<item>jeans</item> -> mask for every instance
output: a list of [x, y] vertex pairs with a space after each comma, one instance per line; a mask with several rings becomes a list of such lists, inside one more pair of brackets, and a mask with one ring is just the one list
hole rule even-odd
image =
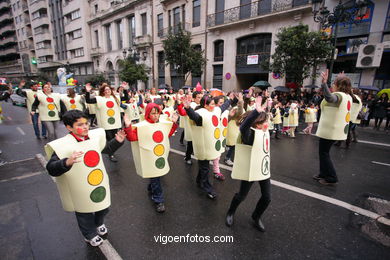
[[97, 234], [97, 227], [98, 227], [104, 224], [104, 218], [110, 210], [107, 208], [93, 213], [85, 213], [75, 212], [75, 213], [79, 228], [84, 237], [89, 240], [96, 236]]
[[[107, 142], [108, 142], [113, 139], [114, 139], [116, 134], [119, 130], [120, 129], [111, 129], [109, 130], [105, 130], [106, 136], [106, 138]], [[114, 154], [109, 154], [109, 156], [111, 156]]]
[[43, 121], [42, 123], [45, 125], [48, 135], [49, 140], [53, 140], [57, 139], [57, 135], [56, 130], [58, 126], [60, 121]]
[[[270, 203], [271, 201], [271, 187], [270, 178], [268, 178], [268, 179], [260, 181], [257, 182], [259, 183], [261, 190], [261, 196], [257, 203], [256, 207], [252, 215], [252, 218], [256, 220], [260, 218]], [[240, 188], [239, 192], [235, 194], [232, 201], [228, 212], [231, 214], [234, 214], [237, 208], [240, 204], [243, 200], [244, 201], [252, 186], [254, 182], [242, 181], [241, 180]]]
[[233, 153], [234, 155], [235, 150], [235, 146], [227, 146], [228, 148], [228, 150], [225, 156], [225, 160], [231, 160], [232, 158]]
[[148, 187], [148, 191], [150, 191], [152, 196], [151, 199], [156, 203], [163, 203], [164, 201], [163, 192], [161, 184], [160, 177], [156, 177], [158, 178], [152, 178], [150, 179], [150, 183]]
[[191, 160], [191, 156], [193, 152], [193, 146], [192, 141], [188, 141], [187, 144], [186, 154], [185, 159], [186, 161]]
[[[39, 122], [39, 115], [38, 113], [34, 113], [34, 115], [30, 115], [32, 121], [35, 134], [38, 137], [40, 137]], [[42, 121], [41, 123], [42, 131], [42, 136], [46, 137], [46, 128]]]
[[214, 192], [214, 190], [212, 186], [209, 181], [209, 160], [198, 160], [199, 169], [198, 174], [196, 180], [197, 184], [205, 191], [209, 193]]
[[319, 152], [320, 168], [320, 172], [319, 177], [324, 179], [328, 182], [333, 182], [333, 183], [338, 181], [337, 175], [331, 159], [330, 156], [330, 150], [332, 146], [335, 141], [333, 140], [329, 140], [321, 138], [320, 137], [319, 144]]

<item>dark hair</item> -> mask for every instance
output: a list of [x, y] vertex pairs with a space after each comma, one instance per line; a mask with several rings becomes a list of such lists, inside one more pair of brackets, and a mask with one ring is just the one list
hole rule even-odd
[[73, 127], [73, 125], [78, 119], [83, 118], [88, 119], [88, 116], [83, 112], [79, 110], [70, 110], [66, 112], [62, 117], [63, 122], [65, 126], [69, 126]]
[[336, 85], [338, 91], [343, 92], [346, 94], [350, 95], [354, 103], [358, 103], [358, 102], [357, 98], [353, 95], [352, 88], [351, 80], [348, 77], [344, 76], [339, 76], [334, 80], [334, 84]]
[[213, 97], [209, 95], [205, 95], [201, 98], [200, 105], [199, 104], [198, 108], [203, 108], [207, 105], [208, 105], [213, 101]]
[[192, 98], [196, 98], [197, 94], [198, 95], [202, 93], [198, 91], [194, 91], [192, 95]]
[[218, 103], [220, 99], [224, 99], [224, 96], [216, 96], [213, 98], [215, 103], [217, 104]]
[[68, 91], [68, 95], [67, 96], [71, 98], [74, 98], [76, 93], [74, 89], [72, 88], [68, 88], [67, 93]]
[[[262, 111], [264, 112], [260, 112], [259, 116], [256, 119], [252, 124], [251, 127], [255, 128], [257, 124], [262, 124], [268, 120], [268, 116], [266, 112]], [[238, 120], [236, 124], [239, 126], [243, 123], [248, 116], [248, 115], [252, 113], [254, 111], [248, 111], [241, 115], [241, 116]]]
[[104, 96], [104, 92], [106, 87], [110, 88], [111, 92], [111, 95], [115, 100], [118, 106], [120, 105], [120, 102], [114, 93], [114, 88], [107, 83], [103, 83], [99, 88], [99, 96]]

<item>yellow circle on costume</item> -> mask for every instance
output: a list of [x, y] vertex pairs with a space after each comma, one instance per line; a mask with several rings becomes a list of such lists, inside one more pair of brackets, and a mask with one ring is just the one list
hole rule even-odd
[[154, 154], [157, 156], [162, 156], [164, 153], [165, 149], [163, 145], [161, 144], [159, 144], [155, 146], [154, 149]]
[[109, 109], [108, 111], [107, 109], [107, 115], [111, 117], [115, 115], [115, 111], [113, 109]]
[[220, 130], [219, 128], [216, 128], [214, 132], [214, 137], [217, 139], [221, 138], [220, 137], [220, 133], [221, 135]]
[[345, 119], [347, 121], [345, 122], [350, 122], [350, 112], [348, 112]]
[[77, 106], [73, 104], [69, 107], [72, 109], [76, 109]]
[[223, 132], [223, 136], [226, 137], [227, 135], [227, 128], [224, 128]]
[[54, 110], [55, 109], [55, 105], [53, 104], [48, 104], [47, 107], [49, 110]]
[[89, 184], [94, 186], [98, 185], [102, 182], [103, 178], [103, 172], [99, 169], [94, 169], [88, 176], [88, 182]]

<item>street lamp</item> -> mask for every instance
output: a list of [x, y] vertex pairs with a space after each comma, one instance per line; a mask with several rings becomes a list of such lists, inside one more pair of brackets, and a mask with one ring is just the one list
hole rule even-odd
[[[130, 46], [127, 50], [126, 48], [122, 51], [124, 59], [128, 58], [127, 57], [131, 59], [135, 62], [139, 61], [140, 55], [137, 51], [137, 49], [135, 45], [131, 47]], [[129, 56], [126, 55], [129, 54]]]
[[[351, 4], [347, 6], [340, 0], [338, 4], [333, 8], [333, 12], [329, 11], [325, 4], [325, 0], [312, 0], [313, 14], [314, 21], [321, 24], [322, 29], [333, 27], [332, 31], [333, 41], [332, 46], [333, 46], [330, 65], [329, 68], [329, 75], [331, 75], [333, 70], [334, 60], [335, 51], [337, 42], [338, 26], [341, 23], [355, 23], [361, 19], [355, 19], [356, 17], [361, 18], [366, 14], [368, 6], [373, 3], [369, 0], [357, 0]], [[332, 83], [331, 82], [331, 76], [328, 79], [328, 84]]]

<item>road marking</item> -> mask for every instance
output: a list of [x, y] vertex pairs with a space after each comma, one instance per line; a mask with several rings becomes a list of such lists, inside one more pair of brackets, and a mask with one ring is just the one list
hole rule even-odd
[[27, 159], [23, 159], [14, 161], [7, 162], [6, 164], [10, 164], [22, 162], [34, 159], [35, 158], [25, 158]]
[[[364, 209], [336, 199], [316, 193], [306, 190], [287, 184], [277, 181], [271, 179], [271, 184], [289, 190], [311, 197], [337, 206], [342, 207], [346, 209], [368, 217], [376, 220], [379, 222], [390, 226], [390, 220], [374, 212], [369, 211]], [[175, 149], [171, 148], [170, 152], [171, 151], [177, 154], [181, 155], [185, 155], [185, 153]], [[231, 171], [232, 167], [220, 163], [220, 168], [222, 168]], [[193, 155], [192, 158], [196, 159]], [[209, 162], [212, 164], [212, 161]]]
[[104, 240], [104, 241], [99, 247], [102, 252], [108, 260], [122, 260], [121, 256], [118, 253], [108, 240]]
[[390, 144], [385, 143], [381, 143], [368, 141], [362, 140], [358, 140], [358, 143], [362, 143], [371, 144], [375, 145], [382, 146], [390, 147]]
[[15, 128], [22, 134], [20, 135], [26, 135], [24, 131], [18, 126], [18, 127]]
[[33, 172], [35, 173], [26, 174], [22, 176], [14, 177], [8, 179], [2, 180], [0, 180], [0, 183], [11, 181], [18, 180], [20, 180], [31, 177], [38, 175], [39, 175], [43, 172]]
[[[123, 260], [120, 255], [119, 255], [115, 249], [111, 244], [107, 238], [99, 247], [102, 252], [108, 260]], [[36, 157], [40, 163], [45, 169], [47, 162], [47, 161], [42, 154], [38, 153], [40, 154], [36, 154]], [[56, 178], [52, 177], [53, 181], [54, 179]]]
[[373, 161], [372, 162], [372, 163], [386, 166], [390, 166], [390, 164], [384, 163]]

